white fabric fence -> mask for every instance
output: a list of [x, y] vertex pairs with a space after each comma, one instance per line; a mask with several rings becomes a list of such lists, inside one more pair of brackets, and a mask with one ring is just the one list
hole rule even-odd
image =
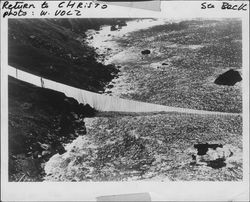
[[37, 86], [54, 90], [64, 93], [67, 97], [71, 97], [75, 99], [80, 103], [87, 104], [99, 111], [105, 111], [128, 112], [173, 112], [199, 114], [230, 115], [237, 115], [239, 114], [208, 111], [188, 109], [184, 108], [170, 107], [161, 105], [142, 102], [130, 100], [122, 99], [117, 97], [99, 94], [73, 87], [60, 83], [40, 77], [17, 69], [8, 65], [8, 72], [9, 76], [11, 76], [15, 78]]

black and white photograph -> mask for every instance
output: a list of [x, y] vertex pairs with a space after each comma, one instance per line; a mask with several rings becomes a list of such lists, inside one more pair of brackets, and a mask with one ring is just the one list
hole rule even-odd
[[240, 19], [188, 19], [176, 21], [165, 19], [113, 19], [8, 19], [8, 63], [13, 73], [9, 78], [9, 181], [131, 181], [135, 180], [162, 181], [196, 180], [201, 181], [238, 181], [242, 180], [242, 73], [242, 24]]
[[[185, 200], [244, 200], [249, 192], [249, 96], [249, 37], [248, 3], [226, 3], [230, 5], [237, 5], [237, 12], [233, 7], [223, 8], [224, 2], [193, 2], [189, 4], [178, 1], [156, 1], [152, 4], [139, 4], [124, 2], [119, 6], [117, 2], [77, 1], [57, 1], [19, 2], [18, 6], [12, 2], [6, 1], [0, 5], [3, 10], [1, 27], [1, 184], [4, 188], [4, 198], [9, 200], [72, 201], [108, 201], [134, 199], [132, 195], [137, 193], [140, 200], [153, 201], [168, 200], [172, 201]], [[105, 199], [105, 196], [114, 196], [124, 194], [121, 199], [113, 197]], [[13, 15], [19, 9], [22, 14]]]

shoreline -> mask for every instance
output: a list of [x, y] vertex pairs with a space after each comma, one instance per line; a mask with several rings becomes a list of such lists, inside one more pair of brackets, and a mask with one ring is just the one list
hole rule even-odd
[[[86, 32], [87, 38], [87, 43], [94, 48], [97, 54], [101, 56], [98, 61], [105, 65], [114, 65], [119, 71], [115, 77], [105, 86], [103, 93], [106, 95], [116, 96], [119, 97], [120, 95], [119, 93], [115, 92], [115, 88], [113, 88], [116, 84], [120, 83], [124, 80], [126, 80], [126, 75], [124, 75], [123, 68], [125, 67], [118, 62], [114, 61], [116, 57], [123, 52], [123, 48], [119, 45], [118, 41], [123, 38], [132, 33], [138, 31], [148, 29], [154, 26], [163, 25], [167, 20], [144, 19], [138, 19], [134, 20], [128, 21], [125, 24], [116, 30], [111, 30], [111, 26], [105, 25], [101, 27], [99, 31], [93, 30], [89, 30]], [[129, 92], [129, 87], [125, 87], [122, 91]]]

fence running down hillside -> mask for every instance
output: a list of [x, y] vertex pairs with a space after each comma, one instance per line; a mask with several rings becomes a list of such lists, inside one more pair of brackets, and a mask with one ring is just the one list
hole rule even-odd
[[240, 114], [217, 112], [200, 110], [186, 109], [187, 108], [170, 107], [161, 105], [142, 102], [130, 100], [122, 99], [118, 97], [111, 96], [99, 94], [73, 87], [60, 83], [40, 77], [17, 69], [8, 65], [8, 74], [13, 77], [17, 79], [34, 85], [40, 87], [50, 89], [64, 93], [67, 96], [76, 99], [79, 103], [88, 104], [97, 110], [101, 111], [124, 112], [173, 112], [199, 114], [224, 115], [238, 115]]

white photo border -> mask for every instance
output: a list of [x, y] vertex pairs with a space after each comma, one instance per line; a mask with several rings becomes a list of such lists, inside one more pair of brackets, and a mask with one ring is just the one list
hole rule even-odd
[[[243, 119], [243, 178], [243, 182], [187, 182], [183, 181], [179, 182], [142, 182], [138, 181], [132, 182], [56, 182], [19, 182], [8, 182], [8, 94], [7, 90], [8, 82], [7, 68], [8, 62], [8, 18], [1, 17], [1, 195], [3, 201], [95, 201], [97, 196], [149, 192], [154, 199], [172, 201], [202, 201], [215, 201], [228, 200], [235, 201], [249, 200], [249, 1], [236, 1], [237, 4], [248, 3], [248, 11], [242, 11], [224, 10], [220, 9], [222, 1], [209, 1], [216, 5], [216, 9], [206, 10], [201, 10], [201, 1], [161, 1], [161, 12], [109, 5], [107, 9], [103, 10], [94, 9], [86, 10], [80, 18], [162, 18], [179, 19], [204, 18], [208, 19], [213, 18], [239, 18], [242, 20], [243, 34], [242, 38], [243, 50]], [[53, 6], [57, 5], [59, 1], [50, 1], [52, 6], [48, 9], [54, 10]], [[39, 16], [27, 15], [25, 18], [42, 18]], [[42, 1], [34, 1], [38, 6]], [[69, 16], [67, 18], [75, 18], [78, 16]], [[55, 18], [53, 15], [48, 18]]]

